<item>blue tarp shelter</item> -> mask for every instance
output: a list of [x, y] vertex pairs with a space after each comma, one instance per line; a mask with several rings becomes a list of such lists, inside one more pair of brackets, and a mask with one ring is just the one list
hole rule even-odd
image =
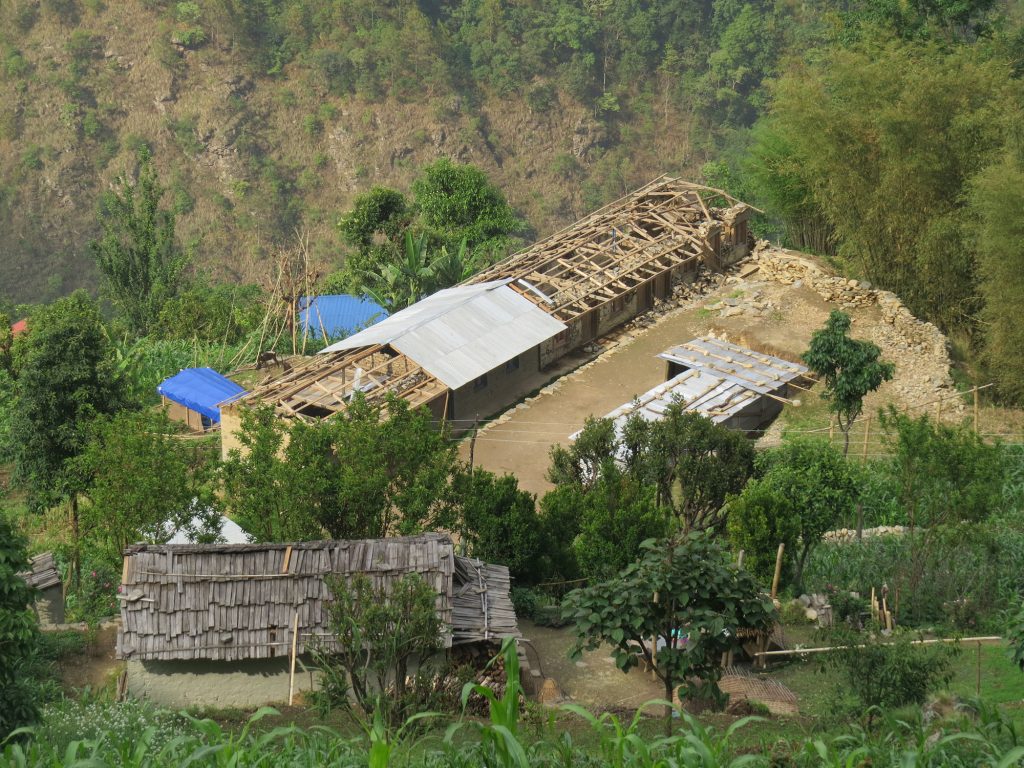
[[185, 369], [165, 380], [157, 388], [158, 393], [163, 397], [189, 410], [199, 414], [203, 417], [204, 422], [219, 423], [220, 415], [218, 404], [235, 397], [245, 392], [244, 388], [208, 367]]
[[388, 316], [387, 310], [368, 298], [349, 295], [322, 295], [324, 296], [300, 297], [299, 326], [304, 332], [307, 328], [309, 333], [313, 338], [322, 338], [325, 331], [328, 339], [336, 339], [347, 336], [372, 325]]

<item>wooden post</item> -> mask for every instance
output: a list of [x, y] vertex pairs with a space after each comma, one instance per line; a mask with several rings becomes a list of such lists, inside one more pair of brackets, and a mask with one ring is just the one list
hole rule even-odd
[[784, 550], [784, 543], [780, 543], [778, 548], [774, 573], [771, 590], [771, 597], [774, 601], [777, 595], [781, 572]]
[[979, 430], [979, 388], [975, 387], [973, 391], [974, 404], [973, 405], [973, 424], [975, 433], [978, 434]]
[[981, 654], [982, 648], [981, 640], [976, 643], [976, 696], [980, 698], [981, 694], [981, 684], [982, 662]]
[[478, 420], [474, 420], [473, 432], [470, 443], [470, 453], [469, 457], [470, 469], [472, 475], [474, 467], [475, 445], [477, 436]]
[[293, 634], [291, 646], [290, 669], [289, 690], [288, 705], [293, 706], [296, 659], [297, 641], [299, 614], [297, 609], [295, 612], [293, 626]]
[[[775, 575], [773, 575], [771, 582], [771, 598], [773, 602], [778, 594], [778, 581], [782, 576], [782, 553], [785, 552], [785, 545], [781, 543], [778, 547], [778, 551], [775, 555]], [[762, 652], [768, 651], [768, 635], [766, 634], [761, 636], [759, 643]], [[761, 655], [761, 669], [765, 669], [768, 665], [768, 657]]]
[[834, 439], [835, 423], [834, 418], [830, 417], [829, 430], [829, 437], [830, 445]]
[[874, 587], [872, 585], [871, 591], [869, 608], [870, 614], [872, 620], [877, 620], [876, 597], [876, 592]]
[[870, 430], [871, 418], [869, 414], [865, 419], [864, 437], [862, 447], [862, 462], [866, 463], [867, 459]]

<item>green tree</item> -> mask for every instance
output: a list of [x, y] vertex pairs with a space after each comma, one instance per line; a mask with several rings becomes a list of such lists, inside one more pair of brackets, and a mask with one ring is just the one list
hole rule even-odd
[[523, 229], [523, 222], [517, 218], [501, 193], [488, 179], [485, 173], [475, 166], [455, 163], [445, 157], [424, 167], [411, 187], [419, 218], [425, 228], [442, 244], [455, 248], [464, 239], [474, 256], [483, 254], [493, 261], [493, 254], [505, 251], [513, 241], [511, 236]]
[[907, 42], [874, 28], [852, 45], [833, 45], [792, 63], [771, 88], [772, 106], [762, 119], [753, 151], [761, 168], [759, 187], [777, 190], [766, 198], [790, 201], [788, 212], [809, 223], [822, 217], [834, 237], [836, 253], [853, 269], [881, 287], [894, 291], [913, 312], [948, 329], [971, 329], [979, 307], [975, 262], [969, 237], [968, 180], [998, 157], [1015, 122], [1022, 96], [1020, 83], [1010, 76], [1010, 63], [988, 46], [956, 46], [935, 42]]
[[86, 445], [90, 426], [98, 416], [113, 413], [123, 402], [121, 381], [116, 377], [109, 344], [96, 303], [81, 290], [35, 312], [17, 382], [17, 406], [12, 413], [10, 430], [15, 466], [15, 479], [29, 490], [30, 503], [39, 510], [64, 500], [68, 501], [73, 535], [77, 546], [79, 535], [78, 500], [87, 483], [76, 460]]
[[633, 479], [613, 465], [594, 485], [585, 491], [577, 489], [579, 531], [571, 544], [581, 575], [589, 579], [609, 579], [639, 556], [643, 541], [664, 536], [669, 532], [670, 522], [666, 509], [657, 503], [656, 490]]
[[82, 520], [86, 538], [106, 551], [112, 560], [118, 560], [127, 544], [142, 541], [163, 543], [180, 527], [189, 525], [194, 517], [211, 509], [214, 502], [210, 487], [212, 462], [195, 442], [176, 439], [171, 423], [163, 412], [122, 412], [110, 417], [98, 418], [91, 427], [89, 441], [79, 458], [82, 473], [88, 483], [86, 493], [91, 503], [83, 507]]
[[810, 554], [826, 532], [835, 528], [852, 510], [858, 498], [857, 480], [846, 459], [827, 441], [811, 439], [800, 439], [787, 442], [780, 447], [763, 452], [758, 458], [757, 467], [765, 484], [788, 502], [791, 508], [797, 536], [797, 546], [789, 548], [795, 555], [794, 583], [801, 585], [805, 565]]
[[972, 430], [934, 422], [925, 415], [915, 418], [899, 412], [891, 406], [880, 415], [886, 442], [892, 453], [887, 469], [909, 526], [929, 528], [948, 523], [983, 521], [1002, 508], [1004, 488], [1008, 474], [1008, 456], [1002, 444], [990, 445]]
[[975, 227], [981, 292], [984, 299], [984, 307], [982, 313], [985, 345], [984, 356], [1002, 397], [1016, 403], [1024, 403], [1024, 360], [1020, 353], [1024, 346], [1024, 325], [1018, 319], [1020, 298], [1024, 293], [1024, 219], [1018, 213], [1024, 209], [1024, 143], [1018, 143], [1015, 152], [1012, 145], [1004, 158], [981, 172], [973, 181], [971, 203], [976, 219]]
[[[563, 602], [565, 616], [573, 621], [576, 640], [572, 652], [577, 658], [584, 649], [595, 649], [607, 643], [618, 667], [626, 673], [643, 659], [663, 683], [667, 700], [671, 701], [680, 687], [680, 697], [722, 699], [717, 683], [722, 674], [721, 654], [738, 646], [738, 630], [768, 631], [773, 621], [774, 609], [749, 573], [734, 568], [724, 547], [707, 533], [694, 532], [674, 538], [645, 542], [642, 557], [611, 579], [570, 593]], [[670, 735], [672, 719], [668, 712], [665, 726]]]
[[637, 415], [629, 417], [619, 434], [610, 419], [589, 419], [573, 444], [566, 448], [555, 446], [552, 450], [548, 478], [556, 485], [574, 484], [588, 489], [601, 478], [614, 472], [616, 463], [620, 464], [624, 473], [635, 482], [655, 489], [655, 503], [683, 530], [723, 529], [724, 525], [723, 507], [728, 496], [739, 492], [753, 473], [754, 453], [751, 443], [740, 433], [715, 424], [700, 414], [685, 411], [683, 404], [675, 401], [668, 408], [659, 421], [649, 421]]
[[794, 507], [786, 497], [770, 484], [755, 478], [750, 481], [740, 495], [730, 500], [727, 509], [727, 531], [734, 548], [744, 552], [744, 567], [757, 577], [761, 584], [769, 584], [773, 578], [777, 549], [780, 544], [784, 545], [786, 551], [791, 553], [795, 550], [798, 539], [798, 524]]
[[175, 241], [175, 217], [172, 211], [159, 207], [163, 191], [147, 150], [139, 154], [138, 180], [134, 181], [123, 175], [118, 178], [116, 189], [105, 194], [100, 203], [101, 239], [91, 242], [90, 247], [104, 281], [105, 288], [118, 311], [134, 332], [144, 336], [153, 329], [165, 302], [176, 295], [184, 284], [184, 271], [188, 260]]
[[428, 410], [410, 408], [406, 401], [395, 398], [373, 404], [357, 396], [343, 413], [316, 423], [286, 422], [268, 408], [242, 410], [241, 448], [232, 451], [224, 465], [225, 502], [240, 525], [257, 541], [275, 541], [330, 537], [338, 539], [371, 538], [410, 534], [438, 527], [452, 529], [457, 520], [451, 485], [459, 467], [455, 446], [444, 431], [437, 429]]
[[406, 232], [413, 220], [413, 213], [405, 196], [398, 190], [377, 186], [355, 197], [351, 210], [339, 219], [339, 230], [346, 245], [356, 250], [346, 255], [344, 267], [332, 281], [344, 292], [359, 292], [365, 275], [379, 270], [380, 265], [391, 263], [396, 259]]
[[257, 542], [289, 541], [320, 538], [321, 530], [306, 507], [298, 505], [287, 495], [290, 488], [290, 468], [282, 456], [288, 432], [287, 422], [277, 416], [270, 406], [243, 410], [240, 416], [239, 448], [232, 449], [223, 465], [223, 482], [224, 502], [238, 524]]
[[456, 522], [450, 490], [458, 465], [456, 446], [449, 440], [447, 429], [439, 429], [428, 409], [412, 409], [406, 401], [392, 397], [383, 402], [370, 404], [358, 396], [344, 412], [331, 420], [338, 481], [335, 508], [320, 521], [334, 538], [349, 538], [354, 536], [379, 537], [396, 534], [407, 535], [439, 527], [451, 529]]
[[38, 643], [38, 627], [32, 608], [34, 597], [33, 591], [17, 573], [29, 570], [29, 562], [25, 550], [25, 543], [4, 515], [0, 513], [0, 741], [17, 728], [31, 724], [38, 717], [37, 698], [25, 669]]
[[851, 320], [848, 314], [833, 309], [823, 328], [814, 332], [808, 349], [801, 357], [811, 370], [824, 380], [823, 398], [828, 401], [830, 411], [836, 415], [837, 422], [844, 435], [844, 455], [849, 452], [849, 430], [862, 411], [864, 397], [892, 378], [895, 371], [894, 364], [879, 360], [880, 350], [876, 345], [868, 341], [852, 339], [849, 335]]
[[336, 642], [336, 652], [329, 655], [320, 653], [321, 665], [326, 668], [328, 679], [339, 682], [333, 696], [347, 706], [350, 701], [344, 686], [347, 681], [361, 709], [371, 717], [379, 716], [389, 728], [397, 728], [424, 705], [408, 688], [410, 665], [416, 659], [421, 665], [442, 648], [443, 633], [446, 629], [437, 612], [437, 593], [417, 574], [410, 574], [397, 579], [386, 586], [376, 587], [365, 574], [356, 574], [350, 578], [328, 577], [332, 597], [328, 605], [329, 626]]
[[512, 475], [498, 476], [485, 470], [462, 468], [454, 478], [452, 488], [454, 500], [459, 509], [463, 541], [467, 544], [469, 555], [487, 562], [503, 564], [509, 567], [510, 574], [517, 583], [530, 584], [539, 581], [543, 533], [537, 516], [535, 496], [518, 488], [518, 480]]
[[652, 422], [635, 415], [628, 420], [623, 429], [621, 458], [628, 472], [645, 482], [652, 483], [657, 490], [657, 502], [669, 510], [683, 531], [722, 530], [725, 522], [723, 510], [727, 497], [740, 491], [753, 473], [754, 451], [751, 442], [741, 433], [716, 424], [701, 414], [685, 411], [683, 403], [675, 402], [668, 407], [660, 420]]

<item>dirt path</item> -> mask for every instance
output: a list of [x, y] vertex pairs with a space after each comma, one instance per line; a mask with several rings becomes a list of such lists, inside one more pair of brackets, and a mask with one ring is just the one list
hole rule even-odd
[[[568, 443], [568, 437], [582, 427], [589, 415], [602, 415], [654, 386], [665, 378], [666, 363], [655, 356], [672, 345], [687, 340], [700, 330], [687, 313], [676, 311], [636, 336], [629, 334], [619, 339], [617, 345], [592, 362], [563, 377], [501, 419], [492, 423], [478, 435], [475, 450], [475, 463], [497, 473], [513, 473], [519, 478], [520, 486], [534, 493], [542, 493], [551, 488], [545, 477], [551, 445]], [[468, 457], [468, 445], [463, 443], [464, 454]]]
[[568, 659], [568, 652], [574, 640], [570, 629], [541, 627], [527, 620], [519, 620], [520, 628], [532, 647], [529, 657], [532, 664], [539, 654], [542, 674], [553, 679], [564, 695], [576, 702], [593, 709], [634, 708], [648, 701], [664, 698], [664, 690], [660, 681], [638, 668], [624, 674], [617, 668], [607, 648], [585, 652], [579, 662]]

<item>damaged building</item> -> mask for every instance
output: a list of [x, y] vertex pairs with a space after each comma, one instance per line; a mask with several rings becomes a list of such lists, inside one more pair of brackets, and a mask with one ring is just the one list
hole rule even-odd
[[[223, 454], [238, 446], [239, 409], [270, 403], [282, 417], [318, 419], [342, 411], [357, 391], [372, 401], [392, 394], [429, 409], [458, 432], [504, 409], [543, 382], [543, 374], [569, 353], [610, 332], [671, 296], [673, 283], [692, 278], [700, 265], [720, 270], [747, 256], [749, 207], [720, 192], [674, 178], [662, 177], [479, 273], [460, 285], [440, 291], [341, 341], [221, 409]], [[715, 200], [726, 199], [730, 207], [713, 207]]]

